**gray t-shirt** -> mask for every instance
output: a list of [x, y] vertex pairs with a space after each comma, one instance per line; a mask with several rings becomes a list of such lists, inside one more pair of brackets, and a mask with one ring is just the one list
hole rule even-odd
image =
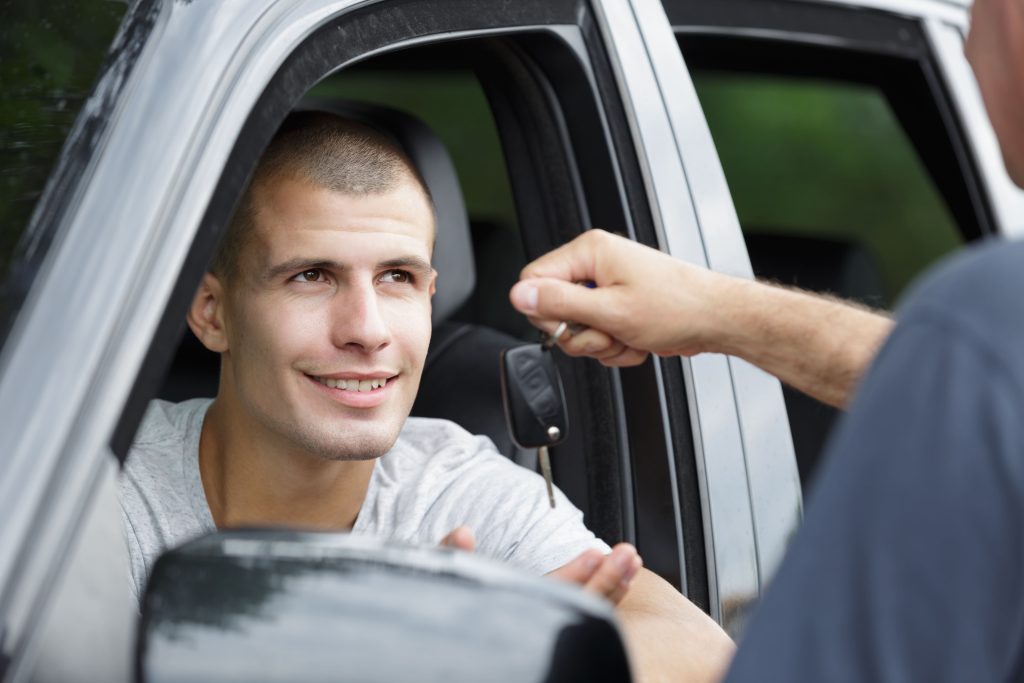
[[[376, 462], [365, 499], [352, 531], [414, 544], [435, 545], [454, 528], [464, 524], [475, 532], [478, 554], [498, 559], [537, 574], [551, 572], [591, 547], [607, 552], [609, 548], [582, 524], [582, 513], [558, 490], [556, 509], [550, 510], [543, 479], [499, 454], [487, 437], [471, 435], [456, 424], [440, 419], [408, 418], [394, 447]], [[133, 593], [140, 598], [150, 567], [161, 552], [216, 528], [205, 495], [198, 467], [198, 450], [202, 424], [211, 399], [195, 399], [176, 404], [158, 400], [151, 402], [120, 478], [122, 516], [130, 549]]]

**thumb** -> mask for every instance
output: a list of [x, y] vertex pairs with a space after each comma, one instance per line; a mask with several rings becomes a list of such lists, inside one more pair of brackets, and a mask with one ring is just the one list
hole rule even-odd
[[510, 290], [510, 301], [516, 309], [525, 315], [546, 320], [564, 320], [571, 321], [599, 329], [603, 329], [605, 301], [604, 292], [554, 278], [531, 278], [519, 282]]
[[581, 586], [591, 580], [602, 562], [604, 556], [600, 551], [593, 549], [584, 552], [565, 565], [547, 574], [550, 577], [577, 584]]
[[465, 526], [459, 526], [442, 539], [439, 545], [460, 550], [471, 552], [475, 550], [476, 542], [472, 530]]

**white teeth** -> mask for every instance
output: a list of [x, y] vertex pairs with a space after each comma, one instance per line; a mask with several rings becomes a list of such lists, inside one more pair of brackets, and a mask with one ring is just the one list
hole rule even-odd
[[315, 378], [321, 383], [331, 388], [335, 388], [350, 391], [364, 392], [369, 391], [386, 386], [387, 378], [383, 378], [367, 380], [350, 379], [348, 380], [343, 379]]

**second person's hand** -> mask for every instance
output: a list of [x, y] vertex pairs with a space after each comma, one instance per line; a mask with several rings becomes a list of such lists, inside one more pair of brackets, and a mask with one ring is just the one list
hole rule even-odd
[[[562, 337], [558, 344], [568, 355], [593, 357], [610, 366], [638, 365], [651, 352], [661, 355], [692, 355], [709, 350], [725, 328], [724, 321], [719, 319], [724, 311], [717, 299], [729, 286], [743, 286], [743, 281], [687, 264], [672, 257], [619, 236], [594, 229], [532, 262], [521, 272], [521, 281], [512, 288], [510, 298], [514, 306], [542, 330], [552, 332], [561, 320], [573, 321], [589, 328], [575, 335]], [[591, 280], [597, 287], [587, 288], [572, 283]]]

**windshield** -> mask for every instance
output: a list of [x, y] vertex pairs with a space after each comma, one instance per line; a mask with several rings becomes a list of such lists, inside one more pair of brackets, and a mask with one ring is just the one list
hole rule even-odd
[[[110, 47], [127, 9], [127, 2], [106, 0], [0, 0], [0, 347], [6, 341], [14, 319], [51, 240], [65, 201], [69, 198], [89, 158], [103, 121], [88, 127], [81, 121], [72, 136], [73, 126], [101, 71], [109, 72], [119, 57]], [[61, 179], [56, 171], [70, 155], [74, 158]], [[48, 180], [53, 187], [43, 196]]]

